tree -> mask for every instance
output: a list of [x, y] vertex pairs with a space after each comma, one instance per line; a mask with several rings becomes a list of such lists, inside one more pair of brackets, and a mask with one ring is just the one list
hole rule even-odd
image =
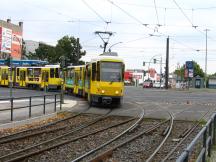
[[24, 39], [22, 39], [22, 44], [21, 51], [21, 55], [22, 59], [26, 58], [27, 57], [26, 50], [26, 45]]
[[[200, 66], [197, 62], [193, 61], [194, 72], [194, 76], [197, 76], [204, 77], [204, 73]], [[180, 69], [176, 69], [174, 73], [178, 76], [181, 76], [179, 77], [184, 78], [184, 71], [185, 67], [184, 69], [185, 65], [185, 63]]]
[[56, 47], [52, 46], [42, 43], [39, 43], [39, 47], [35, 50], [35, 53], [30, 53], [28, 58], [31, 59], [33, 59], [45, 61], [45, 60], [49, 62], [50, 63], [57, 63], [56, 60], [57, 58], [55, 48]]
[[62, 63], [63, 60], [66, 66], [71, 64], [73, 65], [77, 65], [84, 64], [84, 62], [79, 60], [80, 58], [86, 54], [86, 52], [85, 51], [81, 51], [82, 47], [79, 42], [79, 40], [74, 38], [74, 37], [65, 36], [59, 40], [56, 46], [52, 46], [42, 43], [40, 43], [38, 48], [35, 51], [35, 53], [30, 53], [28, 58], [30, 59], [45, 60], [49, 62], [51, 64], [57, 64]]
[[61, 60], [62, 56], [63, 56], [66, 62], [65, 64], [68, 65], [70, 64], [75, 65], [82, 64], [83, 62], [78, 60], [87, 53], [85, 51], [81, 51], [82, 47], [79, 42], [79, 39], [75, 39], [74, 37], [65, 36], [59, 40], [58, 41], [58, 42], [55, 49], [56, 50], [56, 54], [58, 59], [58, 63], [59, 62], [63, 61]]

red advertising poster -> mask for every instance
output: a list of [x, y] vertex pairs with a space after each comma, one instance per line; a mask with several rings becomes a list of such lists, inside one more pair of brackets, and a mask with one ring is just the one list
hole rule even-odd
[[13, 32], [12, 35], [12, 52], [11, 54], [13, 58], [17, 59], [21, 59], [22, 41], [22, 33], [18, 32]]
[[1, 52], [2, 40], [2, 27], [0, 27], [0, 50]]

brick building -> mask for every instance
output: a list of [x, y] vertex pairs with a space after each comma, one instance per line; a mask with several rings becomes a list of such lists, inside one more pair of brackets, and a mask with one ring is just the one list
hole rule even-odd
[[7, 21], [0, 20], [0, 59], [5, 59], [9, 57], [11, 55], [12, 58], [18, 60], [20, 60], [22, 57], [22, 47], [23, 29], [23, 22], [19, 22], [18, 25], [14, 24], [12, 24], [10, 19], [7, 19]]

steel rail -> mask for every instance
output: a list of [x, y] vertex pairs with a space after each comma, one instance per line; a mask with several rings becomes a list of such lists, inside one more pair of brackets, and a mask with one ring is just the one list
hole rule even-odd
[[179, 143], [177, 143], [177, 145], [167, 154], [165, 158], [163, 158], [161, 162], [164, 162], [168, 160], [168, 159], [180, 145], [184, 142], [193, 131], [199, 126], [203, 119], [210, 111], [210, 109], [202, 116], [201, 117], [198, 121], [199, 122], [197, 122], [192, 126], [191, 127], [185, 134], [185, 136], [181, 139]]
[[[24, 130], [17, 132], [4, 136], [0, 137], [0, 144], [2, 143], [6, 143], [3, 141], [9, 140], [11, 137], [11, 141], [14, 139], [12, 138], [18, 139], [20, 139], [16, 136], [22, 134], [22, 133], [26, 133], [32, 131], [34, 131], [38, 129], [42, 129], [50, 126], [55, 125], [59, 123], [63, 122], [67, 120], [69, 120], [78, 116], [89, 110], [92, 107], [88, 106], [87, 109], [83, 110], [85, 111], [80, 112], [77, 114], [67, 117], [63, 119], [58, 120], [44, 125], [43, 126], [39, 126], [37, 127]], [[17, 137], [14, 137], [15, 136]]]
[[173, 127], [174, 119], [174, 115], [172, 113], [168, 112], [170, 116], [170, 124], [169, 131], [163, 140], [157, 148], [149, 157], [146, 161], [147, 162], [153, 161], [152, 160], [154, 157], [164, 144], [170, 135]]
[[72, 134], [91, 125], [92, 125], [101, 120], [107, 118], [107, 117], [111, 112], [112, 110], [110, 109], [107, 113], [93, 120], [86, 124], [82, 124], [79, 126], [66, 133], [63, 134], [48, 140], [34, 145], [28, 147], [14, 152], [12, 153], [7, 154], [0, 157], [0, 161], [5, 158], [16, 155], [17, 154], [21, 153], [28, 150], [35, 148], [44, 144], [47, 144], [51, 142], [62, 138]]
[[116, 146], [115, 146], [108, 150], [102, 153], [96, 157], [90, 160], [92, 162], [94, 162], [103, 161], [101, 160], [111, 156], [113, 153], [113, 151], [120, 147], [121, 147], [126, 144], [136, 139], [145, 134], [148, 134], [156, 129], [161, 125], [167, 122], [168, 121], [170, 120], [166, 120], [161, 122], [160, 122], [154, 125], [150, 128], [144, 131], [143, 131], [136, 135], [132, 137], [131, 137], [125, 141], [121, 143]]
[[132, 119], [129, 119], [125, 121], [115, 124], [112, 125], [105, 128], [104, 128], [97, 130], [94, 131], [83, 135], [78, 137], [73, 138], [69, 140], [65, 140], [59, 143], [53, 145], [36, 151], [26, 154], [19, 156], [9, 160], [6, 161], [9, 162], [14, 162], [19, 161], [32, 156], [35, 155], [39, 154], [46, 151], [63, 145], [73, 142], [86, 137], [103, 131], [111, 128], [125, 124], [131, 121], [135, 120], [135, 118], [130, 118]]
[[[103, 161], [101, 160], [111, 156], [113, 152], [113, 151], [122, 146], [136, 139], [145, 134], [147, 134], [153, 131], [159, 127], [161, 125], [169, 121], [171, 119], [168, 119], [166, 120], [156, 124], [150, 128], [140, 133], [139, 134], [134, 136], [127, 140], [108, 150], [100, 154], [94, 158], [93, 158], [89, 161], [94, 162]], [[173, 116], [173, 120], [175, 115], [176, 117], [176, 115], [184, 112], [188, 110], [189, 109], [185, 109], [181, 111], [176, 113]], [[158, 112], [158, 110], [154, 110], [156, 111], [147, 114], [145, 115], [154, 114], [152, 113]], [[139, 105], [141, 105], [135, 102], [133, 102]]]
[[93, 153], [94, 153], [100, 149], [108, 145], [121, 137], [127, 133], [132, 130], [139, 125], [139, 123], [143, 120], [145, 112], [145, 111], [142, 107], [141, 110], [142, 111], [139, 119], [131, 126], [122, 132], [118, 135], [116, 136], [112, 139], [99, 146], [92, 150], [91, 150], [88, 152], [80, 156], [73, 160], [71, 161], [74, 162], [79, 161]]

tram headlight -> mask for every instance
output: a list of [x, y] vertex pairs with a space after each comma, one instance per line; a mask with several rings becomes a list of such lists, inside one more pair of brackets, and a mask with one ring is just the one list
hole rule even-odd
[[106, 92], [103, 90], [100, 92], [104, 94]]
[[119, 94], [119, 91], [115, 91], [115, 94]]

